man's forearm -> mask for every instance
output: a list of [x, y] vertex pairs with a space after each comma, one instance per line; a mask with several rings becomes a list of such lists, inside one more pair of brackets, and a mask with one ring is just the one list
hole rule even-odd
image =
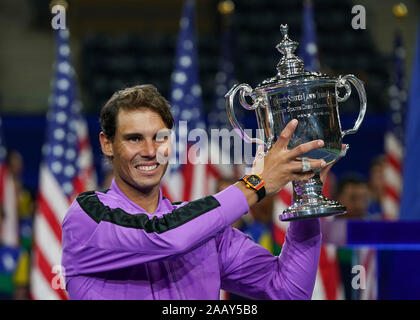
[[246, 187], [245, 183], [241, 181], [239, 181], [234, 184], [234, 186], [235, 186], [243, 192], [245, 196], [249, 207], [251, 207], [257, 203], [258, 197], [255, 191], [251, 189]]

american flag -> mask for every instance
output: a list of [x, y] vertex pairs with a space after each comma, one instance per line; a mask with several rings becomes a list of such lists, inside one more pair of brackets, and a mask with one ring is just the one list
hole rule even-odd
[[13, 179], [7, 167], [6, 160], [6, 146], [5, 148], [1, 117], [0, 120], [0, 205], [2, 208], [4, 215], [2, 227], [0, 231], [1, 236], [0, 243], [9, 246], [19, 246], [18, 227], [17, 196]]
[[406, 105], [407, 93], [404, 87], [404, 71], [405, 51], [403, 46], [401, 34], [397, 30], [394, 40], [394, 54], [393, 58], [394, 68], [391, 80], [391, 85], [389, 90], [390, 102], [390, 106], [388, 130], [385, 135], [384, 146], [386, 158], [385, 173], [385, 193], [382, 205], [385, 219], [390, 220], [395, 220], [399, 218], [401, 190], [402, 190], [402, 167], [403, 155], [404, 127], [404, 120]]
[[[212, 136], [211, 131], [216, 129], [224, 141], [231, 138], [231, 134], [232, 126], [227, 116], [225, 95], [235, 83], [234, 72], [234, 65], [231, 52], [231, 32], [229, 22], [229, 14], [223, 16], [223, 23], [220, 44], [219, 67], [215, 77], [215, 82], [214, 99], [211, 111], [207, 114], [209, 137]], [[208, 167], [210, 188], [211, 192], [216, 192], [217, 179], [223, 177], [229, 179], [238, 178], [240, 169], [233, 165], [236, 152], [238, 156], [242, 156], [240, 149], [236, 150], [233, 148], [231, 143], [223, 143], [219, 138], [219, 142], [211, 140], [210, 147], [210, 163]], [[236, 116], [241, 123], [243, 116], [242, 109], [236, 109]], [[234, 133], [234, 139], [242, 144], [242, 139]], [[230, 162], [224, 162], [226, 158]]]
[[309, 71], [319, 71], [320, 65], [318, 58], [318, 51], [316, 33], [315, 23], [313, 11], [313, 5], [311, 0], [304, 0], [303, 7], [303, 13], [302, 36], [299, 48], [299, 53], [300, 58], [304, 61], [305, 65], [305, 69]]
[[[175, 122], [175, 133], [173, 136], [173, 149], [171, 163], [163, 181], [163, 191], [169, 199], [176, 201], [188, 201], [200, 198], [208, 193], [205, 177], [206, 175], [206, 164], [194, 164], [190, 161], [197, 161], [207, 153], [203, 148], [195, 160], [191, 158], [196, 154], [191, 147], [195, 138], [190, 137], [192, 141], [188, 141], [189, 135], [191, 131], [198, 128], [205, 130], [205, 122], [203, 118], [201, 92], [201, 87], [199, 83], [199, 74], [197, 52], [197, 46], [195, 32], [195, 19], [194, 14], [195, 8], [195, 4], [193, 0], [186, 0], [180, 21], [180, 30], [176, 50], [174, 71], [171, 76], [170, 103]], [[200, 160], [200, 163], [205, 162]]]
[[66, 271], [61, 269], [61, 257], [62, 253], [61, 238], [61, 223], [70, 204], [78, 193], [95, 187], [96, 181], [93, 166], [92, 155], [86, 123], [80, 113], [81, 103], [78, 96], [75, 73], [70, 60], [69, 31], [65, 29], [55, 31], [56, 41], [56, 61], [54, 67], [54, 76], [50, 101], [50, 109], [47, 115], [46, 141], [43, 147], [43, 160], [40, 166], [39, 186], [34, 226], [34, 236], [33, 257], [31, 275], [31, 295], [33, 299], [67, 299], [62, 277]]
[[226, 101], [224, 96], [235, 83], [234, 74], [234, 66], [231, 55], [231, 50], [230, 46], [231, 42], [231, 33], [229, 28], [225, 27], [222, 31], [220, 45], [219, 69], [215, 77], [215, 85], [214, 104], [208, 115], [209, 129], [218, 129], [225, 128], [231, 130], [232, 128], [227, 116], [226, 109]]

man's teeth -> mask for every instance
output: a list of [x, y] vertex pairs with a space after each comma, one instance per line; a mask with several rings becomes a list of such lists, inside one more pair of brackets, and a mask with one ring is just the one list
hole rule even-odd
[[154, 169], [157, 168], [158, 165], [156, 163], [155, 165], [149, 166], [137, 166], [136, 168], [139, 170], [145, 171], [149, 171]]

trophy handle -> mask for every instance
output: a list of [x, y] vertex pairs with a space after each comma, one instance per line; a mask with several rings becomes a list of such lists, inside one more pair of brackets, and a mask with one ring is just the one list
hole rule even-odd
[[[226, 102], [226, 108], [229, 120], [231, 124], [235, 130], [241, 137], [245, 141], [249, 143], [255, 143], [264, 145], [266, 149], [268, 148], [267, 144], [261, 139], [257, 138], [252, 138], [247, 135], [242, 126], [237, 119], [235, 115], [234, 108], [234, 98], [239, 90], [239, 101], [243, 108], [250, 110], [256, 110], [259, 106], [261, 102], [261, 99], [257, 97], [255, 99], [252, 93], [252, 88], [247, 84], [237, 84], [233, 86], [225, 96]], [[245, 98], [246, 96], [250, 96], [253, 100], [253, 104], [251, 105], [248, 104]]]
[[[355, 87], [358, 93], [360, 102], [360, 109], [358, 117], [353, 128], [345, 130], [341, 132], [342, 137], [348, 134], [353, 134], [357, 132], [364, 118], [366, 112], [367, 104], [367, 98], [365, 89], [363, 85], [363, 82], [353, 75], [346, 75], [342, 77], [339, 77], [336, 83], [336, 96], [338, 102], [344, 102], [350, 97], [351, 93], [351, 86], [348, 84], [351, 83]], [[343, 87], [346, 89], [346, 94], [342, 97], [339, 96], [338, 88]]]

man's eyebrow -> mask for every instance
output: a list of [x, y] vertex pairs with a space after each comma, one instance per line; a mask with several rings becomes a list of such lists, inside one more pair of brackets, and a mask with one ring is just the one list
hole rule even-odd
[[127, 133], [123, 135], [123, 138], [127, 139], [128, 138], [140, 137], [139, 138], [143, 137], [143, 134], [139, 133]]

